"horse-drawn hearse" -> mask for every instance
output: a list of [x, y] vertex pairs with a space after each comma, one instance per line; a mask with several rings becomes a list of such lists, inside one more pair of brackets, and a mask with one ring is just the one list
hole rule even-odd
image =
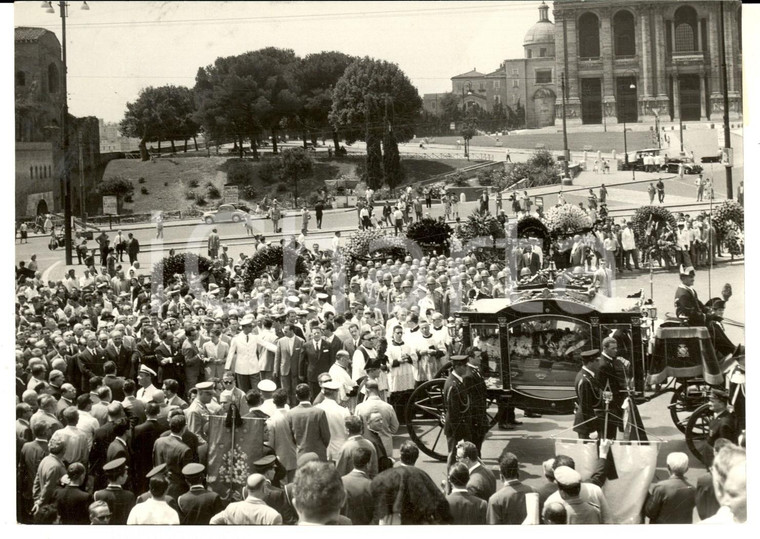
[[[743, 357], [717, 357], [708, 330], [703, 327], [687, 327], [677, 320], [659, 325], [656, 307], [642, 298], [612, 298], [596, 293], [576, 275], [543, 270], [537, 277], [515, 288], [507, 298], [476, 300], [458, 315], [462, 321], [459, 345], [463, 351], [472, 346], [481, 350], [481, 371], [487, 383], [491, 427], [496, 423], [496, 412], [499, 404], [545, 414], [572, 414], [576, 403], [575, 378], [582, 365], [581, 353], [593, 349], [601, 350], [604, 338], [612, 337], [617, 341], [618, 355], [630, 364], [630, 377], [624, 390], [634, 403], [641, 403], [668, 392], [672, 393], [669, 412], [676, 427], [685, 433], [689, 448], [703, 461], [711, 449], [705, 444], [712, 415], [706, 396], [710, 387], [730, 385], [740, 424], [743, 429]], [[450, 368], [448, 364], [431, 380], [416, 387], [406, 406], [406, 419], [410, 437], [425, 454], [440, 460], [446, 460], [446, 439], [442, 431], [446, 420], [442, 389]]]

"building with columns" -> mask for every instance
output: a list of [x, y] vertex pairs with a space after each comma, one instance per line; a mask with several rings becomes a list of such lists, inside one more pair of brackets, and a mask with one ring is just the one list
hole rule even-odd
[[[567, 125], [600, 124], [667, 121], [723, 121], [723, 89], [721, 69], [721, 3], [723, 10], [730, 119], [740, 119], [742, 114], [741, 4], [738, 0], [721, 2], [704, 1], [566, 0], [554, 3], [553, 22], [549, 19], [549, 6], [542, 2], [539, 8], [539, 20], [525, 33], [522, 58], [505, 60], [497, 70], [487, 74], [475, 70], [452, 77], [452, 91], [468, 107], [479, 106], [490, 112], [497, 102], [515, 109], [519, 102], [525, 108], [526, 128], [538, 128], [561, 124], [563, 86], [565, 93]], [[426, 110], [435, 113], [436, 104], [443, 94], [426, 94], [423, 99]]]
[[[664, 121], [722, 121], [723, 101], [720, 41], [721, 3], [723, 9], [730, 118], [741, 118], [741, 2], [685, 1], [575, 0], [554, 3], [556, 67], [566, 78], [566, 112], [569, 125], [628, 122], [654, 122], [657, 116]], [[557, 121], [561, 122], [561, 95], [556, 105]]]

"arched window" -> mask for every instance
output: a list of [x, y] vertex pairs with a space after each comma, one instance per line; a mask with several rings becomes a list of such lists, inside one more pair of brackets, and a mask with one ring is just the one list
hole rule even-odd
[[38, 167], [36, 166], [34, 166], [34, 174], [32, 176], [33, 179], [37, 179], [38, 177]]
[[600, 56], [599, 33], [599, 19], [594, 13], [588, 12], [582, 15], [578, 21], [579, 45], [579, 56], [582, 58], [597, 58]]
[[29, 169], [30, 174], [30, 178], [34, 179], [33, 170], [34, 170], [32, 166], [30, 166], [30, 171]]
[[18, 86], [25, 86], [25, 75], [24, 71], [18, 71], [16, 72], [15, 77], [15, 85]]
[[617, 12], [613, 18], [613, 25], [615, 52], [615, 56], [633, 56], [636, 54], [635, 45], [635, 26], [633, 14], [625, 9]]
[[59, 90], [59, 73], [57, 68], [55, 64], [51, 63], [48, 67], [48, 89], [49, 93], [57, 93]]
[[682, 6], [676, 10], [674, 18], [674, 26], [675, 48], [675, 52], [690, 52], [699, 50], [697, 42], [698, 31], [697, 30], [697, 15], [695, 10], [689, 6]]

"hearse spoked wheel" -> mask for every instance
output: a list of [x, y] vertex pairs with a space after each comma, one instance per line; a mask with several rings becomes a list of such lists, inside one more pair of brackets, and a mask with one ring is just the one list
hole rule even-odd
[[714, 412], [710, 409], [709, 402], [698, 407], [690, 417], [686, 426], [686, 440], [687, 446], [694, 456], [707, 466], [710, 461], [714, 451], [707, 441], [710, 431], [710, 424], [714, 417]]
[[444, 433], [445, 413], [443, 390], [445, 379], [435, 379], [423, 383], [414, 390], [407, 403], [405, 411], [406, 423], [410, 438], [423, 453], [442, 462], [447, 460], [448, 450], [446, 437]]

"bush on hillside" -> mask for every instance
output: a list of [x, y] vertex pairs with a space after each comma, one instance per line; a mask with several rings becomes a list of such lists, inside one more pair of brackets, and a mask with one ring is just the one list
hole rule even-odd
[[224, 167], [227, 173], [227, 179], [228, 183], [238, 185], [250, 185], [253, 183], [255, 176], [255, 170], [253, 164], [247, 161], [236, 159], [231, 159], [226, 162]]

